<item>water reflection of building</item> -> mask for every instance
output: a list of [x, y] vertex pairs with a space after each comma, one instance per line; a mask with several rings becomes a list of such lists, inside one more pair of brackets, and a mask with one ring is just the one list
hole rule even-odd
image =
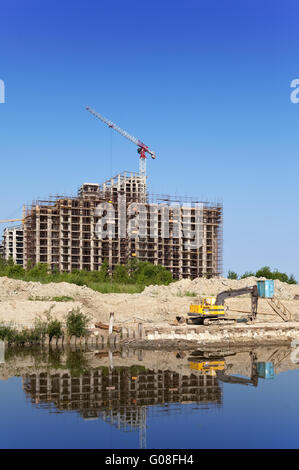
[[181, 409], [180, 404], [195, 403], [218, 406], [222, 406], [222, 391], [217, 379], [213, 376], [192, 374], [188, 376], [169, 371], [145, 371], [137, 372], [129, 368], [120, 368], [111, 370], [105, 368], [89, 371], [77, 377], [72, 376], [69, 372], [52, 373], [42, 372], [23, 376], [23, 388], [25, 392], [36, 406], [51, 408], [55, 407], [56, 412], [71, 410], [77, 411], [85, 419], [94, 419], [99, 417], [123, 430], [139, 428], [144, 419], [144, 409], [149, 406], [156, 405], [164, 405], [161, 412], [174, 413]]

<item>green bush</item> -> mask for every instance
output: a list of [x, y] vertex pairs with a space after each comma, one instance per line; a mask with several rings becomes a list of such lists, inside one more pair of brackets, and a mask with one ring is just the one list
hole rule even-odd
[[6, 340], [10, 343], [13, 339], [16, 333], [16, 331], [11, 327], [1, 324], [0, 327], [0, 339], [2, 340]]
[[25, 273], [25, 271], [22, 266], [15, 264], [16, 265], [11, 265], [7, 266], [6, 271], [6, 275], [9, 277], [13, 278], [17, 278], [22, 277]]
[[36, 319], [34, 327], [29, 329], [25, 328], [20, 331], [12, 327], [0, 324], [0, 340], [6, 340], [10, 343], [14, 343], [17, 345], [24, 345], [25, 343], [36, 344], [40, 344], [48, 333], [50, 342], [54, 336], [58, 338], [62, 336], [62, 325], [60, 321], [56, 320], [51, 320], [49, 317], [48, 321], [43, 321], [40, 319]]
[[33, 280], [37, 279], [39, 280], [43, 280], [47, 278], [48, 273], [49, 269], [47, 264], [43, 263], [37, 263], [36, 265], [29, 270], [27, 272], [27, 277], [32, 279]]
[[69, 336], [83, 337], [86, 336], [87, 332], [87, 327], [89, 320], [88, 316], [82, 313], [79, 308], [77, 308], [68, 313], [66, 320], [67, 331]]
[[113, 274], [113, 281], [117, 282], [118, 283], [129, 283], [130, 279], [129, 278], [129, 274], [128, 274], [126, 266], [122, 265], [116, 265]]
[[48, 324], [47, 328], [47, 332], [49, 336], [49, 341], [51, 342], [53, 337], [60, 338], [62, 335], [62, 323], [58, 320], [51, 320]]

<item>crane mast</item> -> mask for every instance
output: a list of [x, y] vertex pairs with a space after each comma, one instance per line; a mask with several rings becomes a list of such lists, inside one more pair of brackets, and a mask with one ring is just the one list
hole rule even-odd
[[146, 181], [146, 154], [148, 154], [154, 159], [156, 158], [156, 154], [147, 146], [141, 141], [135, 137], [130, 135], [130, 134], [111, 121], [88, 106], [87, 105], [86, 110], [88, 111], [103, 122], [108, 125], [108, 127], [113, 129], [135, 144], [136, 144], [138, 148], [138, 152], [140, 156], [139, 165], [139, 172], [141, 177]]

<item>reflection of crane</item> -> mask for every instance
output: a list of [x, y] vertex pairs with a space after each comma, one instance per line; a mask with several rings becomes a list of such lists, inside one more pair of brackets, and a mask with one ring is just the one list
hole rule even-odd
[[117, 125], [108, 119], [101, 115], [91, 108], [87, 106], [86, 109], [87, 110], [96, 117], [108, 125], [109, 128], [112, 128], [118, 132], [129, 140], [134, 143], [138, 146], [138, 152], [140, 156], [139, 172], [141, 177], [142, 176], [145, 180], [146, 176], [146, 152], [154, 159], [156, 158], [155, 152], [151, 151], [148, 146], [147, 146], [142, 142], [138, 139], [132, 136]]

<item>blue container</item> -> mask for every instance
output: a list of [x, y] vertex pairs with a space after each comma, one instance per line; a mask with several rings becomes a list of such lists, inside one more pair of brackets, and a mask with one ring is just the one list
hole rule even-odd
[[266, 298], [272, 298], [274, 295], [274, 280], [265, 280], [261, 281], [257, 281], [258, 293], [259, 297]]

